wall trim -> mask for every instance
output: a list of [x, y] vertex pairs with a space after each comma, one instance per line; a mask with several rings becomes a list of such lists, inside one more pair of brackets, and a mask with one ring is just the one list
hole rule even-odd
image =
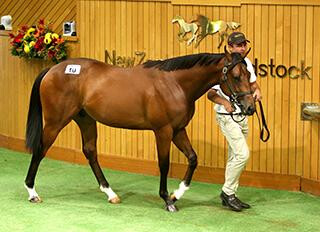
[[[244, 171], [239, 182], [243, 186], [249, 186], [253, 187], [275, 189], [280, 190], [301, 191], [320, 196], [320, 181], [308, 179], [295, 175], [287, 175], [267, 173]], [[100, 155], [99, 160], [102, 167], [128, 172], [146, 174], [148, 175], [159, 176], [158, 162], [111, 155]], [[59, 160], [77, 164], [88, 165], [88, 163], [81, 151], [65, 148], [51, 147], [46, 157], [57, 160]], [[198, 166], [194, 174], [193, 180], [210, 183], [221, 184], [224, 182], [224, 169]], [[22, 152], [28, 152], [25, 147], [25, 143], [23, 139], [9, 137], [0, 134], [0, 147], [6, 148]], [[171, 163], [168, 177], [181, 178], [184, 176], [187, 166], [186, 164]]]
[[10, 33], [14, 32], [10, 30], [11, 31], [0, 30], [0, 36], [9, 36], [9, 32]]
[[[115, 2], [118, 1], [133, 2], [131, 1], [138, 2], [167, 2], [172, 4], [173, 5], [182, 5], [203, 6], [228, 6], [239, 7], [242, 5], [248, 4], [255, 5], [291, 5], [312, 6], [316, 6], [320, 5], [320, 4], [319, 0], [303, 0], [305, 1], [297, 0], [280, 0], [282, 1], [276, 0], [214, 0], [216, 1], [210, 0], [98, 0], [101, 1], [111, 1]], [[78, 0], [78, 2], [81, 1], [95, 1], [93, 0]]]
[[315, 6], [320, 5], [320, 2], [317, 0], [302, 0], [304, 1], [298, 0], [280, 0], [282, 1], [276, 0], [239, 0], [241, 1], [241, 5], [244, 4], [264, 5], [294, 5], [311, 6]]
[[174, 5], [189, 5], [200, 6], [198, 5], [207, 6], [235, 6], [240, 7], [241, 5], [241, 0], [227, 0], [229, 1], [221, 0], [214, 0], [216, 1], [208, 0], [171, 0], [171, 4]]
[[280, 0], [282, 1], [276, 0], [227, 0], [229, 1], [223, 0], [214, 0], [216, 1], [208, 0], [171, 0], [171, 4], [174, 5], [190, 5], [197, 6], [201, 5], [206, 6], [230, 6], [239, 7], [246, 4], [257, 5], [291, 5], [312, 6], [316, 6], [320, 5], [320, 4], [319, 0], [303, 0], [305, 1], [297, 0]]

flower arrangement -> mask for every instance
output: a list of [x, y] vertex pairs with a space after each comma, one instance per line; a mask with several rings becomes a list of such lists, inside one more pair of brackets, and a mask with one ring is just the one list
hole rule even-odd
[[49, 60], [58, 63], [63, 60], [67, 59], [67, 49], [66, 44], [63, 38], [59, 35], [55, 33], [51, 30], [50, 25], [45, 25], [43, 18], [38, 23], [38, 25], [29, 27], [27, 26], [22, 26], [18, 31], [16, 35], [12, 33], [9, 34], [10, 38], [11, 50], [11, 55], [32, 59], [30, 58], [35, 58]]

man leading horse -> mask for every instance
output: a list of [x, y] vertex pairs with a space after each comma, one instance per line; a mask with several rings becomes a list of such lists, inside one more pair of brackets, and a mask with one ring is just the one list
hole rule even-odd
[[[248, 119], [241, 114], [241, 109], [237, 104], [233, 104], [233, 99], [226, 95], [219, 85], [215, 85], [209, 90], [207, 95], [208, 99], [215, 103], [216, 119], [218, 124], [228, 143], [228, 158], [225, 173], [225, 180], [220, 197], [224, 206], [226, 206], [232, 210], [238, 212], [251, 207], [250, 205], [241, 201], [236, 195], [239, 184], [239, 178], [247, 163], [249, 158], [249, 149], [246, 140], [248, 133]], [[231, 53], [240, 53], [243, 57], [247, 52], [247, 45], [249, 42], [243, 33], [239, 32], [233, 32], [228, 39], [228, 48]], [[260, 88], [256, 81], [256, 76], [251, 62], [246, 56], [243, 61], [245, 64], [250, 74], [250, 88], [253, 94], [253, 98], [257, 101], [262, 99]]]

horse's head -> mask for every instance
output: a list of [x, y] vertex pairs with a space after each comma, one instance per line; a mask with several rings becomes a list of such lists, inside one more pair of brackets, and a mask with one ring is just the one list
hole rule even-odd
[[[253, 115], [256, 109], [255, 104], [250, 86], [249, 80], [250, 78], [250, 74], [246, 67], [244, 61], [244, 57], [242, 57], [240, 53], [234, 53], [230, 54], [225, 48], [224, 67], [222, 71], [222, 78], [220, 84], [221, 88], [225, 94], [229, 96], [232, 104], [237, 104], [240, 108], [242, 113], [246, 115]], [[249, 53], [249, 49], [245, 56]]]
[[178, 21], [184, 19], [180, 16], [175, 16], [172, 20], [171, 22], [173, 23], [178, 22]]

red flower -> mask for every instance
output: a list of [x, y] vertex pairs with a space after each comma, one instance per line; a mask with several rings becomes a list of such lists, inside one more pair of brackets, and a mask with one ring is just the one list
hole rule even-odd
[[20, 33], [14, 38], [13, 43], [20, 43], [23, 41], [21, 40], [24, 36], [24, 35]]
[[22, 31], [25, 32], [30, 28], [26, 25], [23, 25], [21, 28]]
[[55, 51], [49, 50], [48, 52], [48, 56], [50, 59], [55, 56]]
[[36, 43], [34, 47], [36, 50], [37, 51], [38, 51], [42, 50], [43, 46], [44, 39], [45, 38], [41, 37], [36, 41]]
[[57, 44], [57, 39], [55, 38], [53, 38], [52, 41], [53, 44]]
[[13, 33], [9, 33], [9, 37], [12, 39], [16, 37], [15, 36]]
[[44, 25], [44, 19], [40, 19], [39, 21], [39, 25]]
[[34, 37], [37, 38], [41, 35], [40, 30], [36, 30], [34, 34]]

